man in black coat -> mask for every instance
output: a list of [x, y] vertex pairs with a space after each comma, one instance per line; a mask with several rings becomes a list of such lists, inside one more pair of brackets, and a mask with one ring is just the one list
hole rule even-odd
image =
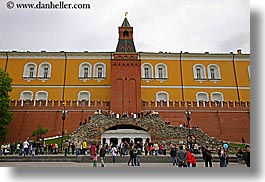
[[101, 164], [102, 167], [104, 167], [104, 162], [106, 151], [106, 147], [105, 149], [104, 145], [102, 145], [99, 152], [100, 156]]
[[170, 155], [172, 160], [173, 166], [177, 165], [175, 166], [179, 165], [177, 164], [177, 160], [176, 155], [177, 153], [175, 145], [174, 144], [170, 150]]
[[206, 146], [203, 153], [203, 157], [205, 162], [205, 167], [212, 167], [212, 153], [209, 149], [208, 146]]
[[250, 168], [250, 147], [251, 146], [247, 145], [245, 147], [245, 153], [243, 155], [244, 160], [248, 168], [249, 166]]
[[136, 151], [133, 145], [132, 148], [130, 150], [129, 155], [130, 157], [127, 163], [128, 163], [128, 165], [129, 167], [131, 162], [131, 166], [135, 166], [136, 164]]

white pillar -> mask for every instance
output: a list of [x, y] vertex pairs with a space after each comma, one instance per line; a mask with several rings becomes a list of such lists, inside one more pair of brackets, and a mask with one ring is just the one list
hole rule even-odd
[[106, 142], [109, 146], [110, 144], [110, 138], [106, 138]]
[[118, 144], [117, 145], [119, 146], [122, 140], [122, 138], [118, 138]]

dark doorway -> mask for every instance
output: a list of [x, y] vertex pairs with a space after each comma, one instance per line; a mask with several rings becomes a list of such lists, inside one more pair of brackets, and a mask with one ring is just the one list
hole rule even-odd
[[117, 148], [118, 140], [117, 138], [110, 138], [110, 145], [112, 146], [116, 146]]
[[141, 144], [142, 142], [142, 138], [135, 138], [134, 141], [134, 143], [137, 143], [139, 141]]
[[125, 142], [125, 140], [128, 144], [130, 142], [130, 138], [122, 138], [122, 142]]

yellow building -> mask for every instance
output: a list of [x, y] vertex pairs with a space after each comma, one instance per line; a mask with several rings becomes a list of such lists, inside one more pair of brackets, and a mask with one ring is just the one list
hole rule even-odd
[[[141, 61], [141, 99], [145, 101], [154, 101], [158, 100], [175, 101], [217, 100], [222, 101], [250, 101], [250, 54], [242, 54], [239, 49], [236, 54], [231, 53], [225, 54], [193, 53], [153, 53], [139, 52], [138, 57]], [[0, 67], [7, 71], [13, 79], [13, 90], [10, 96], [14, 100], [101, 100], [110, 101], [111, 75], [111, 68], [110, 63], [113, 56], [113, 52], [100, 52], [96, 53], [90, 52], [75, 53], [67, 52], [60, 52], [56, 53], [50, 52], [0, 52]]]

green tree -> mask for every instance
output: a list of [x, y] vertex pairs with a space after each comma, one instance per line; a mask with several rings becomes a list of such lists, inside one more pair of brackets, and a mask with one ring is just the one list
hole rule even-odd
[[1, 67], [0, 69], [0, 142], [1, 142], [5, 141], [8, 131], [8, 126], [12, 120], [13, 116], [10, 110], [10, 103], [9, 92], [13, 91], [12, 90], [12, 85], [11, 87], [12, 79], [7, 72], [5, 72]]
[[48, 128], [44, 128], [41, 126], [40, 126], [35, 130], [33, 130], [32, 135], [32, 136], [36, 136], [38, 138], [36, 139], [41, 139], [43, 135], [44, 135], [48, 132]]

